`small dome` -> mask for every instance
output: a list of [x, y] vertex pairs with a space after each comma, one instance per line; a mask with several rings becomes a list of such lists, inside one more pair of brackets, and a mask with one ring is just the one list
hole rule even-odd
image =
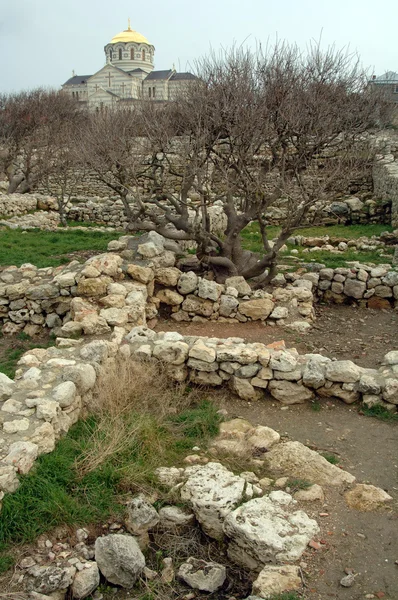
[[149, 45], [151, 45], [149, 41], [143, 35], [138, 32], [131, 29], [130, 25], [130, 21], [129, 19], [128, 29], [121, 32], [113, 37], [110, 43], [115, 44], [119, 42], [124, 42], [143, 43]]

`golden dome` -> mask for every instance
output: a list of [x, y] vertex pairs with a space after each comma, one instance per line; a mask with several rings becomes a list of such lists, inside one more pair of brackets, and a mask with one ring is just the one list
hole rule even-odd
[[131, 29], [130, 22], [130, 18], [128, 24], [128, 29], [121, 32], [112, 38], [110, 43], [115, 44], [119, 42], [124, 42], [143, 43], [149, 45], [151, 45], [149, 41], [143, 35], [138, 32]]

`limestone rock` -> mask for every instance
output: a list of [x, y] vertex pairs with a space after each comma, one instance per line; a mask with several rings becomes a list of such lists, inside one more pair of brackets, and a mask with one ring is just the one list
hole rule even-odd
[[86, 261], [86, 265], [89, 265], [95, 268], [101, 273], [107, 275], [111, 277], [115, 277], [118, 273], [123, 261], [122, 257], [118, 255], [109, 253], [105, 253], [100, 255], [92, 257]]
[[213, 363], [216, 358], [216, 352], [214, 348], [205, 345], [203, 341], [199, 339], [193, 345], [189, 352], [189, 357], [193, 358], [209, 363]]
[[213, 311], [213, 303], [211, 300], [200, 298], [197, 296], [192, 295], [188, 295], [185, 299], [182, 305], [182, 309], [187, 313], [192, 313], [206, 317], [212, 316]]
[[330, 485], [337, 486], [346, 483], [351, 483], [355, 481], [355, 477], [349, 473], [328, 462], [324, 457], [300, 443], [296, 441], [292, 441], [278, 444], [272, 448], [264, 457], [266, 464], [270, 471], [271, 475], [301, 478], [313, 483], [321, 485]]
[[19, 473], [24, 474], [28, 473], [38, 455], [38, 445], [28, 441], [19, 441], [11, 444], [7, 455], [4, 460], [5, 464], [13, 465], [17, 469]]
[[81, 363], [74, 366], [71, 366], [64, 368], [62, 376], [63, 380], [73, 382], [81, 393], [83, 394], [85, 393], [94, 387], [96, 380], [96, 373], [94, 368], [92, 365], [85, 363]]
[[129, 264], [126, 271], [131, 278], [141, 283], [146, 284], [153, 280], [154, 276], [154, 273], [152, 269], [148, 267], [144, 267], [139, 265], [133, 264]]
[[271, 369], [284, 372], [293, 371], [295, 370], [297, 363], [297, 358], [291, 352], [285, 351], [276, 351], [271, 355], [269, 365]]
[[238, 292], [239, 296], [250, 296], [252, 292], [250, 285], [247, 282], [244, 277], [240, 276], [236, 276], [225, 279], [225, 286], [235, 288]]
[[106, 295], [107, 286], [109, 282], [106, 280], [99, 278], [91, 278], [87, 279], [80, 279], [77, 288], [77, 293], [81, 296], [93, 297], [104, 296]]
[[221, 285], [216, 283], [217, 282], [207, 280], [199, 277], [198, 288], [198, 295], [200, 298], [207, 299], [214, 301], [218, 301], [221, 295], [223, 289]]
[[127, 506], [127, 517], [125, 521], [127, 530], [132, 534], [138, 536], [148, 532], [148, 531], [156, 526], [159, 521], [159, 515], [155, 509], [145, 498], [142, 494], [141, 494], [131, 500]]
[[192, 525], [195, 519], [194, 514], [186, 511], [177, 506], [165, 506], [160, 509], [158, 513], [159, 517], [159, 526], [163, 529], [171, 529], [173, 530], [187, 527]]
[[398, 351], [389, 351], [384, 357], [384, 358], [383, 362], [387, 365], [394, 365], [398, 364]]
[[239, 305], [239, 301], [235, 298], [229, 295], [222, 295], [220, 299], [220, 306], [219, 310], [220, 316], [228, 317], [236, 310]]
[[366, 290], [366, 283], [355, 279], [346, 279], [344, 286], [344, 295], [358, 299], [362, 298], [364, 293]]
[[217, 348], [217, 358], [218, 362], [235, 362], [244, 365], [250, 364], [256, 362], [258, 357], [258, 353], [253, 349], [245, 345], [226, 345], [220, 344]]
[[118, 534], [111, 534], [106, 536], [97, 538], [95, 545], [95, 558], [99, 569], [106, 579], [111, 583], [128, 589], [132, 588], [145, 567], [145, 559], [134, 537]]
[[269, 382], [268, 389], [272, 396], [285, 405], [303, 403], [308, 400], [310, 400], [314, 397], [314, 393], [312, 391], [300, 384], [284, 380], [272, 380]]
[[231, 560], [242, 566], [254, 569], [261, 567], [267, 562], [278, 561], [294, 561], [300, 558], [308, 543], [319, 530], [318, 524], [303, 511], [294, 511], [295, 502], [291, 496], [281, 491], [275, 491], [264, 497], [255, 499], [245, 503], [233, 511], [224, 520], [224, 531], [229, 539], [228, 554]]
[[254, 401], [259, 399], [260, 395], [259, 391], [255, 389], [251, 383], [246, 379], [239, 378], [235, 376], [231, 378], [231, 386], [233, 390], [238, 396], [244, 400], [249, 401]]
[[28, 570], [28, 573], [32, 578], [29, 586], [31, 590], [43, 594], [50, 594], [59, 590], [66, 590], [72, 583], [76, 572], [76, 568], [71, 566], [67, 567], [58, 567], [54, 565], [45, 566], [35, 565]]
[[198, 276], [192, 270], [186, 273], [182, 273], [179, 279], [177, 286], [177, 290], [182, 294], [186, 295], [191, 293], [195, 291], [197, 287], [198, 283]]
[[155, 345], [153, 352], [153, 356], [164, 362], [174, 365], [180, 365], [184, 363], [188, 356], [189, 348], [188, 344], [184, 342], [179, 341], [175, 342], [164, 342], [162, 341]]
[[213, 593], [222, 586], [226, 578], [226, 567], [220, 564], [197, 559], [191, 556], [187, 561], [180, 566], [177, 576], [187, 583], [191, 587], [198, 590]]
[[184, 296], [183, 296], [174, 290], [165, 288], [158, 291], [156, 297], [163, 303], [172, 306], [177, 306], [181, 304], [184, 300]]
[[398, 378], [387, 377], [385, 381], [383, 392], [383, 399], [387, 402], [398, 405]]
[[243, 315], [252, 319], [253, 320], [264, 320], [270, 315], [274, 308], [274, 302], [267, 298], [260, 298], [262, 299], [257, 299], [241, 302], [239, 306], [239, 312]]
[[161, 268], [156, 270], [155, 275], [155, 280], [162, 285], [169, 287], [176, 287], [180, 277], [182, 274], [180, 270], [174, 267], [169, 267], [165, 268]]
[[325, 370], [325, 374], [327, 379], [333, 382], [348, 383], [353, 383], [357, 382], [360, 378], [360, 370], [352, 361], [346, 360], [342, 360], [338, 361], [331, 361], [326, 364]]
[[86, 598], [99, 586], [100, 578], [99, 570], [96, 562], [90, 562], [85, 564], [85, 568], [77, 572], [73, 581], [72, 588], [72, 596], [78, 600]]
[[262, 569], [257, 578], [253, 583], [253, 594], [257, 595], [259, 598], [266, 599], [273, 597], [273, 596], [300, 589], [302, 584], [300, 574], [299, 567], [294, 565], [282, 565], [278, 566], [267, 566]]
[[363, 511], [372, 511], [377, 509], [384, 504], [391, 501], [393, 498], [383, 490], [372, 485], [362, 484], [356, 484], [354, 488], [345, 494], [345, 499], [348, 506], [356, 510]]
[[294, 494], [294, 498], [299, 501], [303, 501], [307, 502], [317, 501], [324, 502], [324, 494], [323, 490], [321, 486], [317, 484], [314, 484], [306, 489], [300, 490]]
[[184, 473], [189, 476], [181, 489], [181, 499], [189, 502], [197, 519], [206, 534], [215, 539], [223, 539], [223, 522], [226, 516], [242, 501], [246, 484], [245, 480], [235, 475], [219, 463], [211, 462], [203, 466], [188, 467]]
[[331, 360], [321, 355], [312, 354], [314, 355], [305, 355], [308, 359], [305, 365], [303, 372], [303, 385], [316, 389], [323, 386], [326, 380], [325, 376], [325, 372], [326, 364]]
[[7, 376], [3, 373], [0, 373], [0, 401], [8, 399], [12, 394], [15, 385], [14, 381]]

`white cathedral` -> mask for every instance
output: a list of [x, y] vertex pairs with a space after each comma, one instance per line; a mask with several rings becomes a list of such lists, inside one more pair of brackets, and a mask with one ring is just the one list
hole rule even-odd
[[106, 65], [93, 75], [74, 75], [62, 85], [62, 89], [81, 102], [86, 104], [90, 109], [99, 110], [105, 107], [109, 107], [119, 102], [129, 102], [140, 99], [145, 98], [158, 102], [166, 102], [174, 99], [180, 90], [196, 77], [189, 72], [179, 73], [174, 69], [154, 71], [154, 58], [155, 48], [143, 35], [131, 29], [129, 19], [128, 28], [115, 36], [104, 48], [106, 59]]

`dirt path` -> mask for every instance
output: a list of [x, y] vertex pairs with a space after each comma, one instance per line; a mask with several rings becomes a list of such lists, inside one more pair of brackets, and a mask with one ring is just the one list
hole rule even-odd
[[398, 313], [393, 310], [376, 310], [355, 308], [351, 306], [316, 306], [317, 318], [314, 326], [309, 334], [303, 335], [290, 331], [286, 327], [270, 326], [265, 326], [260, 322], [254, 322], [230, 324], [209, 321], [205, 323], [175, 323], [171, 321], [159, 321], [155, 331], [177, 331], [184, 335], [198, 335], [216, 337], [241, 337], [251, 341], [261, 342], [267, 344], [277, 340], [285, 339], [287, 347], [296, 347], [300, 353], [318, 352], [330, 357], [354, 360], [358, 365], [366, 367], [378, 367], [384, 356], [389, 350], [398, 349]]
[[[398, 503], [398, 462], [397, 458], [398, 440], [398, 425], [359, 415], [355, 408], [330, 402], [319, 412], [315, 412], [307, 405], [300, 406], [296, 405], [284, 410], [274, 401], [249, 404], [232, 396], [224, 404], [231, 418], [241, 416], [256, 424], [267, 425], [294, 440], [298, 440], [320, 451], [329, 451], [338, 455], [342, 467], [355, 475], [360, 483], [371, 483], [384, 489], [394, 498], [393, 506], [377, 512], [361, 513], [348, 508], [344, 502], [342, 490], [327, 489], [325, 503], [303, 503], [302, 508], [317, 520], [321, 527], [321, 550], [308, 549], [301, 560], [307, 586], [304, 598], [320, 600], [336, 599], [341, 600], [361, 600], [367, 597], [398, 600]], [[346, 589], [339, 584], [346, 568], [353, 569], [358, 575], [352, 588]], [[320, 517], [318, 513], [328, 513], [328, 517]]]

